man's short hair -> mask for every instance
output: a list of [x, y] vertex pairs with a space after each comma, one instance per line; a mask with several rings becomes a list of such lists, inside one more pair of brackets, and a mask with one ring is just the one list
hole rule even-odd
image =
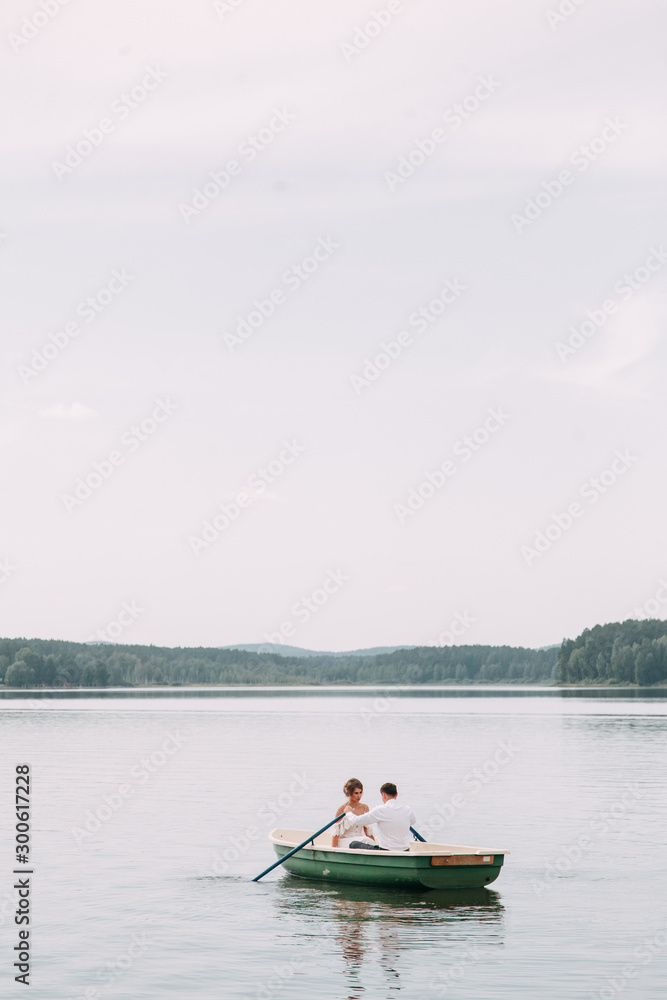
[[385, 782], [381, 787], [380, 791], [385, 794], [389, 797], [393, 798], [397, 796], [397, 788], [395, 784], [390, 782]]

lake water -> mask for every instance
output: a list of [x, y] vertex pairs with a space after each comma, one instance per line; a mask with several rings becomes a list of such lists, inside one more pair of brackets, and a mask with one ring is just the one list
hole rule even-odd
[[[33, 856], [31, 1000], [105, 1000], [251, 998], [260, 1000], [486, 998], [663, 1000], [667, 992], [667, 897], [665, 772], [667, 691], [460, 689], [210, 692], [63, 693], [62, 697], [6, 694], [0, 697], [2, 882], [0, 886], [0, 994], [11, 999], [28, 995], [14, 980], [13, 804], [15, 765], [27, 762], [32, 768]], [[266, 835], [274, 826], [320, 827], [343, 800], [341, 785], [352, 775], [365, 783], [364, 801], [377, 804], [379, 784], [391, 779], [418, 816], [417, 829], [439, 841], [511, 850], [493, 889], [409, 894], [313, 883], [274, 871], [257, 885], [249, 880], [275, 860]]]

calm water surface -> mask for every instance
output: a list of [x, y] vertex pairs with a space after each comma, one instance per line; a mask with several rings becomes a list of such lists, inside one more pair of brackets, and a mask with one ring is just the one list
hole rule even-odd
[[[210, 1000], [214, 998], [408, 1000], [505, 998], [663, 1000], [667, 994], [667, 908], [665, 770], [667, 691], [475, 690], [204, 692], [72, 694], [56, 697], [6, 695], [0, 699], [2, 881], [0, 885], [0, 994], [11, 999], [28, 995], [11, 970], [16, 937], [12, 867], [14, 765], [28, 761], [33, 773], [34, 871], [32, 1000], [142, 1000]], [[341, 785], [351, 775], [362, 779], [368, 804], [377, 804], [380, 783], [393, 779], [418, 816], [417, 829], [434, 840], [511, 850], [493, 890], [411, 894], [311, 883], [275, 871], [258, 885], [249, 880], [274, 860], [266, 835], [274, 826], [321, 827], [342, 800]]]

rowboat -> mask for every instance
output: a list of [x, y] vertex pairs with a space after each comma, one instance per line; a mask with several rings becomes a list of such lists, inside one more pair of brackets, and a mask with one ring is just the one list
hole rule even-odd
[[507, 850], [413, 841], [406, 852], [352, 849], [332, 846], [332, 836], [328, 832], [317, 835], [308, 830], [276, 828], [268, 835], [279, 860], [305, 840], [308, 844], [292, 857], [284, 861], [283, 865], [291, 874], [309, 879], [403, 888], [456, 889], [484, 887], [498, 878]]

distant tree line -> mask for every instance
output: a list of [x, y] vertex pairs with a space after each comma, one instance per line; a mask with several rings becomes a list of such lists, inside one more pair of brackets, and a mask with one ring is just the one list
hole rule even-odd
[[607, 683], [634, 684], [645, 686], [667, 682], [667, 621], [651, 620], [644, 621], [632, 620], [598, 626], [584, 632], [574, 640], [564, 640], [560, 650], [558, 660], [558, 681], [565, 684], [603, 684]]
[[328, 656], [300, 657], [216, 648], [168, 648], [104, 644], [91, 645], [55, 640], [6, 640], [0, 640], [0, 676], [6, 687], [105, 687], [159, 685], [223, 684], [289, 685], [294, 684], [369, 684], [546, 683], [556, 681], [557, 648], [538, 650], [505, 646], [468, 646], [422, 647], [369, 656]]
[[369, 656], [326, 656], [301, 657], [219, 648], [169, 648], [104, 644], [93, 645], [54, 640], [0, 640], [0, 678], [7, 687], [131, 687], [151, 685], [236, 684], [277, 685], [322, 684], [441, 684], [490, 683], [635, 684], [643, 686], [667, 682], [667, 621], [627, 621], [587, 629], [575, 640], [566, 639], [561, 646], [541, 650], [504, 646], [472, 646], [422, 647]]

